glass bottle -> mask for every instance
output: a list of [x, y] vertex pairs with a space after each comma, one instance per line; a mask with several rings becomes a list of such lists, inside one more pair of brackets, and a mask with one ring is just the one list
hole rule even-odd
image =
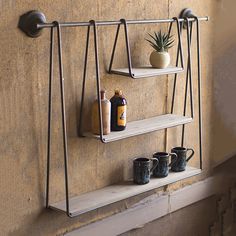
[[[101, 90], [101, 104], [102, 112], [103, 130], [103, 134], [106, 135], [110, 133], [110, 128], [111, 110], [111, 104], [109, 100], [105, 98], [107, 97], [105, 95], [106, 91], [105, 90]], [[95, 100], [92, 107], [92, 132], [95, 134], [100, 134], [99, 115], [98, 104], [98, 100]]]
[[121, 90], [115, 90], [115, 95], [110, 99], [111, 105], [111, 131], [121, 131], [125, 129], [126, 127], [126, 118], [127, 106], [127, 102], [123, 95]]

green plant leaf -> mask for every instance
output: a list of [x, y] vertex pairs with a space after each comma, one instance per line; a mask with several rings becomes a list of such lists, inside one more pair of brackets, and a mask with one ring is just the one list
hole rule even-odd
[[159, 31], [154, 33], [153, 35], [149, 33], [148, 34], [150, 38], [151, 39], [147, 39], [147, 37], [145, 40], [150, 43], [150, 44], [156, 51], [161, 52], [166, 51], [172, 47], [173, 47], [174, 42], [173, 35], [169, 35], [169, 32], [168, 34], [164, 33], [163, 34], [161, 30]]

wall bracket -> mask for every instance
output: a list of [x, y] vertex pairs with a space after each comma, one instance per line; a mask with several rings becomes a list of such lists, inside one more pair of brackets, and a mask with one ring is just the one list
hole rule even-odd
[[[193, 12], [190, 8], [186, 8], [182, 10], [179, 16], [179, 17], [184, 19], [185, 18], [191, 18], [196, 15], [193, 14]], [[186, 29], [187, 29], [187, 22], [184, 22], [183, 24], [183, 28]]]
[[19, 22], [18, 24], [18, 28], [22, 30], [26, 35], [30, 37], [35, 38], [40, 36], [42, 32], [42, 29], [38, 29], [37, 24], [44, 23], [46, 23], [46, 19], [45, 15], [42, 12], [34, 10], [32, 11], [30, 11], [20, 16]]

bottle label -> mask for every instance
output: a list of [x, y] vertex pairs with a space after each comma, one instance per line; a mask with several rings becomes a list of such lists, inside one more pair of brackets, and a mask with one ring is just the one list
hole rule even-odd
[[126, 126], [126, 105], [124, 106], [118, 106], [117, 109], [117, 125], [120, 126]]

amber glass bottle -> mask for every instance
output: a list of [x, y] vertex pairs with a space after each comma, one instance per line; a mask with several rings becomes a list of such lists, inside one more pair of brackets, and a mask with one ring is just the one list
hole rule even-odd
[[110, 99], [111, 105], [111, 131], [121, 131], [125, 129], [126, 127], [126, 118], [127, 102], [123, 95], [121, 90], [115, 90], [115, 95]]

